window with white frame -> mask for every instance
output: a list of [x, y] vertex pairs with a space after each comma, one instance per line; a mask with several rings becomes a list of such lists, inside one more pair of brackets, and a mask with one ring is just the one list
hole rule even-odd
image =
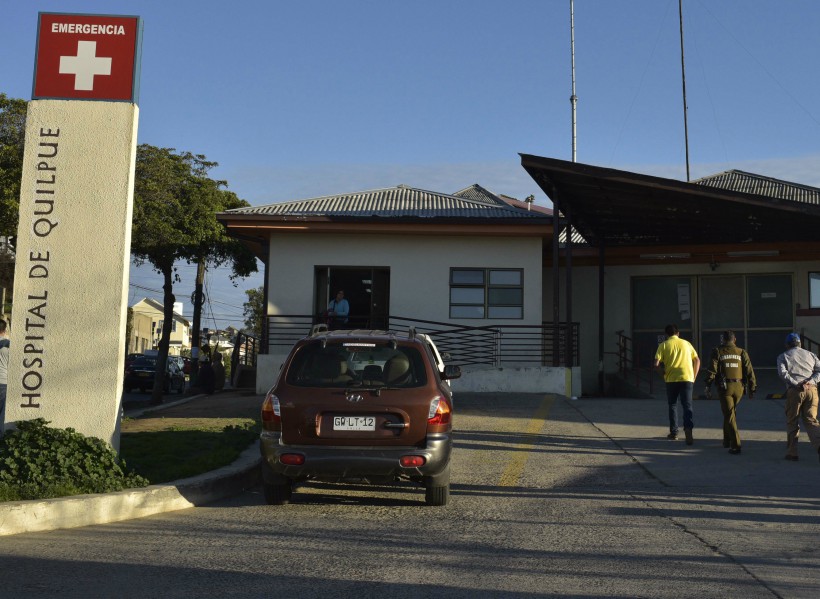
[[820, 308], [820, 272], [809, 272], [809, 296], [810, 308]]
[[450, 272], [450, 318], [483, 319], [523, 319], [523, 269], [473, 268], [452, 268]]

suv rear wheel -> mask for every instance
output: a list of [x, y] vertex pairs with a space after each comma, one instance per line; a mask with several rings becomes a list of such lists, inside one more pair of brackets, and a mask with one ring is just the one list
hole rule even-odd
[[448, 465], [444, 471], [434, 476], [429, 476], [424, 478], [425, 494], [425, 504], [432, 506], [442, 506], [447, 504], [449, 498], [450, 482], [450, 466]]
[[283, 476], [271, 473], [268, 476], [264, 477], [262, 486], [266, 503], [270, 505], [283, 505], [288, 504], [291, 498], [293, 485], [291, 480]]

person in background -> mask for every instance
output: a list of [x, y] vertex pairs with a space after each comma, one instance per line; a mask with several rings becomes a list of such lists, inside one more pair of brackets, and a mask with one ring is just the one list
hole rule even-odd
[[329, 325], [331, 329], [338, 329], [348, 322], [349, 310], [349, 303], [344, 297], [344, 291], [339, 290], [334, 299], [329, 302], [327, 312], [329, 320]]
[[777, 357], [777, 374], [786, 386], [786, 398], [785, 407], [787, 438], [787, 452], [784, 459], [791, 461], [798, 461], [799, 420], [802, 418], [805, 430], [815, 451], [820, 455], [820, 424], [817, 419], [818, 411], [818, 398], [817, 385], [820, 380], [820, 359], [813, 353], [802, 348], [800, 336], [794, 332], [785, 337], [787, 350]]
[[223, 363], [223, 356], [221, 352], [215, 350], [212, 361], [212, 367], [214, 374], [214, 390], [219, 391], [223, 390], [225, 383], [225, 367]]
[[700, 360], [697, 353], [691, 343], [680, 338], [678, 326], [670, 324], [665, 327], [667, 339], [659, 345], [655, 355], [654, 366], [658, 370], [663, 362], [663, 375], [665, 380], [669, 410], [669, 426], [670, 432], [666, 437], [671, 440], [678, 440], [678, 416], [677, 403], [679, 399], [683, 410], [683, 422], [687, 445], [693, 445], [693, 410], [692, 399], [694, 382], [700, 367]]
[[736, 410], [744, 392], [748, 392], [749, 399], [753, 399], [757, 384], [750, 358], [746, 350], [736, 345], [736, 337], [733, 331], [727, 330], [721, 336], [721, 345], [712, 350], [705, 380], [705, 396], [711, 400], [711, 383], [716, 382], [720, 404], [723, 415], [723, 446], [729, 449], [729, 454], [736, 455], [741, 453], [741, 442], [736, 421]]
[[0, 319], [0, 437], [3, 433], [4, 411], [5, 407], [7, 391], [8, 376], [9, 350], [10, 343], [7, 331], [7, 324], [5, 320]]
[[213, 394], [215, 381], [214, 370], [209, 355], [203, 352], [204, 353], [200, 353], [200, 359], [198, 377], [198, 385], [201, 389], [201, 392], [208, 394]]

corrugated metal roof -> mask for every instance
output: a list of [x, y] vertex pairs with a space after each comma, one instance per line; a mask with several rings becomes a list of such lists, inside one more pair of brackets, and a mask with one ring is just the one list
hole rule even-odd
[[[527, 206], [527, 203], [508, 196], [494, 194], [477, 184], [454, 193], [455, 196], [471, 198], [480, 201], [496, 202], [508, 205], [523, 210], [538, 213], [545, 216], [551, 217], [553, 213], [552, 209], [540, 206]], [[575, 229], [573, 229], [572, 236], [572, 243], [578, 245], [586, 245], [586, 241], [580, 233]], [[559, 244], [565, 245], [566, 241], [566, 229], [562, 229], [559, 234]]]
[[453, 196], [457, 197], [485, 203], [492, 205], [510, 205], [503, 201], [500, 197], [479, 185], [474, 183], [473, 185], [458, 191], [452, 194]]
[[700, 185], [769, 197], [820, 205], [820, 189], [733, 169], [693, 181], [691, 182]]
[[316, 217], [320, 216], [370, 218], [450, 218], [515, 219], [543, 219], [545, 214], [530, 212], [511, 206], [486, 190], [469, 188], [462, 190], [469, 198], [418, 189], [403, 185], [395, 187], [266, 205], [241, 208], [228, 211], [224, 214], [238, 214], [297, 217]]

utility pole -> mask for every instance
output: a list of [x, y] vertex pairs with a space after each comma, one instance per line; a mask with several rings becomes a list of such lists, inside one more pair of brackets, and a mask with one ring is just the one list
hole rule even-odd
[[576, 146], [576, 112], [577, 102], [575, 78], [575, 55], [574, 32], [574, 0], [570, 0], [571, 34], [571, 77], [572, 87], [570, 100], [572, 108], [571, 114], [572, 126], [572, 162], [576, 162], [576, 155], [577, 151]]
[[197, 264], [197, 271], [193, 301], [192, 332], [191, 350], [192, 362], [190, 377], [190, 387], [193, 388], [198, 382], [198, 374], [201, 339], [200, 335], [201, 311], [204, 302], [203, 293], [203, 286], [206, 268], [204, 259], [200, 258]]
[[687, 107], [686, 94], [685, 74], [684, 51], [684, 40], [683, 25], [682, 0], [679, 0], [679, 12], [680, 34], [681, 58], [682, 80], [683, 104], [685, 139], [686, 169], [686, 179], [688, 183], [690, 180], [690, 171], [689, 156], [688, 133]]

